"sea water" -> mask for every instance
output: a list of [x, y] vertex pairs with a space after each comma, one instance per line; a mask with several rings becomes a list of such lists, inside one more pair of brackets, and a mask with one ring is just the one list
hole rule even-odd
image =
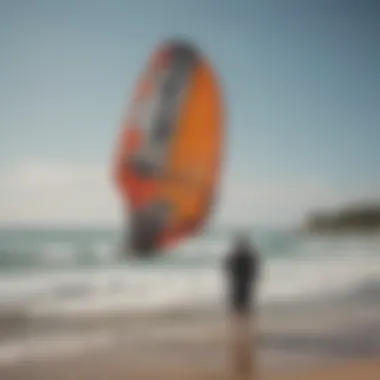
[[[134, 260], [122, 255], [120, 248], [123, 237], [118, 230], [94, 229], [0, 229], [0, 318], [11, 318], [18, 315], [36, 320], [40, 318], [52, 318], [108, 316], [118, 313], [148, 313], [176, 309], [193, 309], [203, 307], [211, 307], [223, 304], [225, 291], [223, 271], [223, 261], [233, 241], [234, 234], [232, 230], [222, 228], [206, 232], [193, 239], [189, 239], [171, 251], [148, 260]], [[380, 289], [380, 236], [333, 235], [317, 236], [284, 229], [255, 228], [251, 230], [251, 237], [260, 252], [262, 260], [262, 269], [259, 293], [259, 302], [263, 307], [278, 304], [327, 300], [333, 297], [376, 297], [379, 301]], [[9, 338], [6, 347], [0, 346], [0, 354], [9, 355]]]
[[[233, 232], [227, 230], [211, 231], [185, 242], [170, 252], [149, 260], [134, 260], [123, 256], [120, 249], [122, 236], [118, 231], [114, 230], [3, 229], [0, 233], [0, 310], [20, 307], [31, 313], [111, 313], [116, 309], [128, 311], [150, 310], [219, 302], [223, 294], [223, 260], [233, 240]], [[368, 285], [373, 288], [380, 279], [380, 237], [356, 236], [313, 236], [286, 230], [254, 229], [251, 235], [261, 254], [263, 270], [261, 275], [260, 302], [265, 304], [307, 298], [328, 296], [350, 292]]]

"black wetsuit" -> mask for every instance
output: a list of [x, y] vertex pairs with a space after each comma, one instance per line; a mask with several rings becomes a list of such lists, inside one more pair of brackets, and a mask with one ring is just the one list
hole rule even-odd
[[258, 256], [254, 250], [247, 246], [248, 247], [238, 247], [227, 257], [226, 268], [229, 279], [229, 304], [232, 311], [240, 313], [247, 313], [251, 310], [252, 306], [251, 304], [253, 292], [258, 279], [259, 269]]

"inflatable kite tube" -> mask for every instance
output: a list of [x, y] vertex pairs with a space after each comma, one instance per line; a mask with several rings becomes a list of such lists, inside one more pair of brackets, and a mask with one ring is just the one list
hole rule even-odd
[[130, 247], [132, 252], [142, 255], [149, 252], [153, 254], [172, 246], [201, 229], [208, 220], [217, 190], [222, 158], [223, 124], [223, 112], [221, 92], [214, 70], [209, 61], [194, 47], [184, 41], [169, 41], [160, 46], [152, 56], [141, 76], [135, 90], [131, 107], [118, 139], [114, 171], [115, 181], [130, 214]]

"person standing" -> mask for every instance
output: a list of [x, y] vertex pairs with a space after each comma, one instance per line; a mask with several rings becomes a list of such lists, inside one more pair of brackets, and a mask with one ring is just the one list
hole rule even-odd
[[[251, 321], [251, 317], [256, 307], [256, 293], [260, 272], [259, 254], [250, 241], [248, 236], [242, 234], [237, 236], [233, 245], [232, 250], [228, 253], [225, 264], [225, 269], [227, 273], [228, 297], [228, 304], [231, 327], [231, 349], [234, 379], [252, 379], [252, 376], [256, 373], [256, 369], [252, 362], [252, 357], [255, 356], [251, 346], [252, 330]], [[257, 342], [253, 342], [253, 349]]]

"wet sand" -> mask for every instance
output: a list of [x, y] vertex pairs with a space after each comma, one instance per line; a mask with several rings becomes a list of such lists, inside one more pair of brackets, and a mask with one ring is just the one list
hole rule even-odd
[[[229, 376], [226, 370], [216, 368], [202, 360], [195, 363], [195, 359], [176, 356], [166, 357], [148, 352], [126, 356], [122, 353], [105, 352], [101, 354], [87, 355], [69, 359], [45, 362], [25, 363], [12, 367], [4, 367], [0, 369], [0, 378], [6, 380], [48, 380], [52, 379], [61, 380], [72, 380], [76, 379], [87, 380], [103, 380], [107, 379], [118, 380], [132, 379], [137, 380], [221, 380], [238, 380], [237, 378]], [[365, 360], [357, 361], [349, 360], [331, 365], [322, 365], [302, 370], [290, 369], [285, 371], [271, 370], [262, 371], [257, 379], [268, 380], [364, 380], [378, 380], [380, 375], [380, 360]]]
[[[206, 380], [219, 379], [238, 380], [231, 375], [229, 321], [221, 316], [196, 314], [157, 317], [134, 323], [130, 321], [123, 327], [105, 321], [97, 323], [94, 329], [74, 329], [70, 334], [62, 329], [57, 336], [42, 340], [39, 350], [35, 340], [19, 340], [19, 346], [0, 341], [0, 349], [0, 379], [9, 380], [107, 380], [161, 380]], [[256, 322], [258, 338], [251, 340], [252, 350], [257, 343], [260, 379], [267, 380], [317, 380], [380, 380], [380, 306], [372, 302], [356, 304], [351, 301], [346, 303], [319, 304], [276, 308], [262, 312]]]
[[367, 361], [350, 362], [339, 364], [325, 368], [314, 369], [306, 372], [295, 372], [287, 374], [273, 374], [270, 376], [264, 377], [263, 380], [276, 380], [274, 379], [295, 380], [375, 380], [379, 379], [380, 373], [380, 358], [379, 360]]

